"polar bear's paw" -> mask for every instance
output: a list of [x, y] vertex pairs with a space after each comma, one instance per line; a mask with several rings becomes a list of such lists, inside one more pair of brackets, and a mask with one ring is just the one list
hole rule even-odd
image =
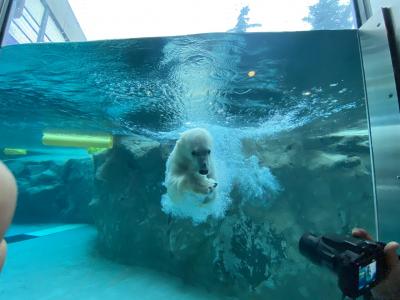
[[208, 194], [209, 194], [213, 193], [215, 189], [218, 185], [218, 184], [214, 179], [210, 178], [208, 180]]
[[213, 193], [218, 184], [215, 180], [211, 178], [207, 178], [206, 180], [201, 180], [203, 181], [200, 186], [198, 186], [195, 190], [197, 193], [205, 195], [208, 195]]

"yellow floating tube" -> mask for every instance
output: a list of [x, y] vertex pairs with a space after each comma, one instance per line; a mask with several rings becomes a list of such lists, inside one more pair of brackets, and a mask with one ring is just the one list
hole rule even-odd
[[6, 155], [10, 156], [27, 155], [27, 152], [29, 152], [25, 149], [9, 148], [4, 148], [3, 153]]
[[113, 144], [113, 136], [108, 134], [106, 135], [98, 135], [76, 134], [60, 133], [52, 132], [54, 133], [47, 132], [43, 132], [42, 142], [43, 144], [49, 146], [74, 147], [89, 148], [93, 147], [96, 148], [112, 148]]

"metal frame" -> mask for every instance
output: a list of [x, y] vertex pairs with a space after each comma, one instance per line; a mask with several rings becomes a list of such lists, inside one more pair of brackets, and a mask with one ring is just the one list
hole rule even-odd
[[[384, 8], [381, 12], [377, 12], [359, 29], [360, 44], [364, 70], [365, 86], [367, 98], [367, 111], [369, 118], [370, 143], [375, 196], [377, 235], [381, 240], [400, 240], [400, 233], [398, 219], [400, 211], [400, 121], [399, 100], [395, 74], [398, 62], [399, 52], [393, 45], [400, 43], [395, 37], [396, 29], [391, 15]], [[395, 5], [400, 11], [400, 3]]]
[[63, 37], [64, 37], [65, 41], [70, 41], [70, 40], [60, 25], [57, 19], [54, 15], [46, 0], [41, 0], [41, 3], [44, 5], [45, 9], [44, 17], [46, 16], [44, 27], [47, 25], [47, 22], [49, 18], [53, 18], [52, 19], [56, 25], [60, 32]]
[[[382, 13], [385, 24], [388, 41], [389, 48], [391, 57], [394, 76], [397, 92], [397, 96], [399, 107], [399, 113], [400, 111], [400, 50], [400, 41], [396, 41], [396, 30], [394, 22], [394, 16], [392, 13], [392, 9], [388, 7], [382, 7]], [[399, 45], [396, 44], [399, 43]], [[400, 26], [399, 29], [400, 31]]]
[[0, 7], [0, 47], [3, 40], [7, 25], [8, 21], [8, 17], [11, 9], [12, 1], [13, 0], [3, 0], [2, 3], [2, 5]]
[[[49, 6], [45, 0], [40, 0], [40, 2], [44, 7], [44, 13], [41, 21], [39, 25], [39, 32], [32, 28], [37, 34], [37, 39], [30, 42], [43, 42], [45, 36], [47, 36], [45, 33], [45, 29], [49, 18], [52, 18], [60, 33], [63, 37], [66, 42], [70, 40], [61, 27], [58, 21], [53, 14]], [[14, 0], [2, 0], [4, 1], [3, 5], [0, 5], [0, 10], [1, 8], [0, 15], [0, 44], [4, 43], [3, 42], [4, 36], [6, 32], [8, 24], [13, 21], [9, 17], [10, 11], [11, 13], [13, 3], [15, 3]], [[24, 9], [29, 13], [29, 12], [25, 7]], [[14, 25], [18, 26], [15, 22]], [[27, 36], [28, 40], [31, 39]], [[51, 41], [49, 37], [47, 38]], [[23, 30], [20, 31], [23, 33]]]
[[370, 0], [352, 0], [357, 28], [360, 28], [372, 15], [372, 9], [370, 4]]
[[41, 21], [39, 25], [40, 26], [37, 39], [37, 42], [43, 42], [45, 34], [45, 31], [47, 23], [49, 16], [49, 11], [47, 7], [46, 6], [41, 20]]

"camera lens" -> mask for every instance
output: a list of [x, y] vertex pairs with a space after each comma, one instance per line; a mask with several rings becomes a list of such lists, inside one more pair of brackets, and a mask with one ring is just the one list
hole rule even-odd
[[320, 238], [310, 233], [306, 233], [300, 238], [299, 245], [299, 249], [301, 254], [309, 259], [315, 263], [319, 264], [321, 261], [321, 259], [318, 247], [320, 240]]

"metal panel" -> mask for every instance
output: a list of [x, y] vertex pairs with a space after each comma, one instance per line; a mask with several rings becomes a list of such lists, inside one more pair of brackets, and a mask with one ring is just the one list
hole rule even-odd
[[[377, 230], [381, 240], [400, 240], [400, 141], [400, 120], [399, 105], [391, 56], [394, 54], [390, 52], [386, 27], [382, 12], [378, 11], [359, 30], [361, 49], [363, 60], [367, 99], [367, 109], [369, 114], [371, 147], [374, 173], [377, 215]], [[400, 8], [396, 3], [392, 8], [396, 10]]]
[[372, 15], [377, 14], [375, 13], [380, 13], [381, 8], [383, 7], [387, 7], [397, 4], [395, 3], [399, 1], [397, 0], [368, 0], [370, 8], [371, 8]]

